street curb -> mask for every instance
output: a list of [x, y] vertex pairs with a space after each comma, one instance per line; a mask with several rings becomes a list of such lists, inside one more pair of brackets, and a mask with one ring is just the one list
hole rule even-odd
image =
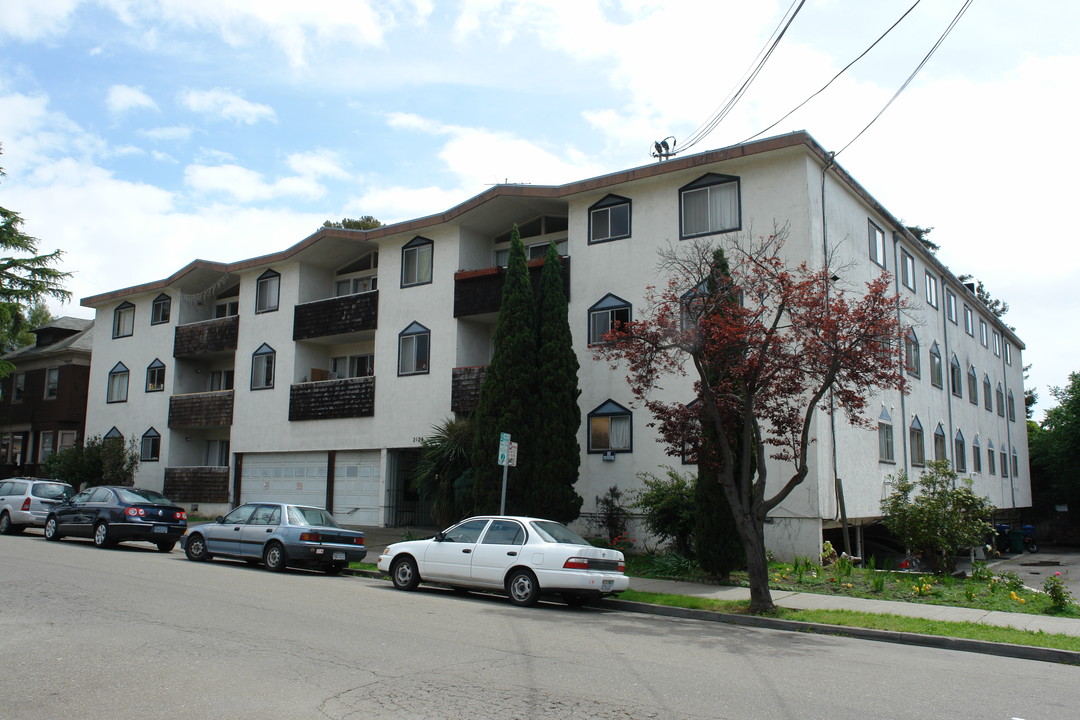
[[[602, 609], [722, 623], [741, 626], [846, 637], [883, 642], [994, 655], [998, 656], [1080, 666], [1080, 652], [960, 638], [797, 621], [666, 606], [610, 598], [606, 598], [589, 606]], [[386, 579], [386, 575], [378, 571], [346, 569], [343, 574], [376, 579]]]
[[987, 654], [998, 656], [1075, 665], [1080, 665], [1080, 652], [960, 638], [787, 620], [757, 616], [752, 616], [656, 605], [608, 598], [593, 606], [637, 613], [724, 623], [752, 627], [847, 637], [909, 645]]

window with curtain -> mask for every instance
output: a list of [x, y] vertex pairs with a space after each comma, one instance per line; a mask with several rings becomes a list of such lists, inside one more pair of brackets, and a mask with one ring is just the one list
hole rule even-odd
[[612, 401], [608, 400], [588, 414], [589, 436], [589, 443], [588, 452], [592, 453], [609, 451], [618, 452], [630, 452], [632, 448], [632, 414], [630, 410]]
[[680, 215], [681, 237], [685, 238], [730, 231], [739, 229], [741, 225], [740, 208], [740, 186], [738, 177], [709, 173], [680, 189]]

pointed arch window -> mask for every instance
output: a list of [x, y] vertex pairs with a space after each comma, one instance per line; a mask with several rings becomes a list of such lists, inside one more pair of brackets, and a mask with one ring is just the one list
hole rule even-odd
[[972, 471], [979, 474], [982, 470], [982, 449], [980, 443], [979, 435], [976, 435], [972, 443]]
[[630, 303], [614, 295], [609, 293], [598, 302], [589, 308], [589, 327], [588, 336], [590, 345], [605, 344], [604, 335], [621, 325], [631, 321], [632, 307]]
[[275, 386], [276, 351], [264, 342], [252, 355], [250, 388], [254, 390], [271, 389]]
[[171, 313], [171, 297], [163, 293], [158, 295], [153, 302], [151, 316], [151, 325], [165, 324], [169, 322]]
[[905, 337], [905, 365], [908, 374], [918, 378], [921, 372], [920, 359], [920, 347], [918, 338], [914, 330], [909, 330]]
[[158, 461], [160, 458], [160, 447], [161, 437], [155, 428], [151, 427], [142, 435], [140, 461]]
[[947, 459], [947, 446], [946, 435], [943, 426], [939, 423], [934, 434], [934, 461], [942, 461]]
[[129, 370], [122, 362], [116, 364], [110, 371], [108, 376], [107, 397], [107, 403], [117, 403], [126, 402], [128, 398]]
[[984, 374], [983, 383], [984, 406], [987, 411], [993, 411], [993, 389], [988, 375]]
[[996, 475], [996, 457], [994, 445], [992, 441], [988, 441], [987, 456], [987, 464], [989, 475]]
[[1016, 408], [1015, 397], [1013, 391], [1009, 389], [1007, 396], [1007, 415], [1010, 422], [1015, 422], [1016, 418]]
[[417, 237], [402, 247], [401, 272], [401, 287], [406, 287], [431, 283], [432, 279], [433, 255], [433, 243], [429, 238]]
[[256, 314], [277, 311], [279, 307], [280, 283], [280, 274], [272, 270], [267, 270], [256, 280], [256, 305], [255, 310]]
[[943, 366], [941, 353], [937, 342], [933, 342], [929, 350], [930, 372], [930, 376], [931, 382], [934, 387], [943, 388]]
[[103, 436], [103, 440], [115, 440], [124, 441], [124, 435], [114, 426]]
[[1007, 451], [1007, 447], [1005, 443], [1001, 443], [999, 455], [1000, 461], [1000, 469], [1001, 477], [1005, 478], [1009, 478], [1009, 457]]
[[632, 415], [631, 411], [609, 399], [588, 414], [589, 437], [588, 442], [588, 453], [608, 452], [625, 453], [632, 451]]
[[997, 410], [997, 414], [1003, 418], [1005, 415], [1005, 399], [1003, 387], [1001, 383], [998, 383], [995, 394]]
[[952, 394], [957, 397], [962, 397], [963, 389], [963, 372], [959, 361], [955, 354], [951, 357], [950, 366], [950, 382]]
[[740, 199], [740, 183], [738, 177], [712, 173], [708, 173], [700, 178], [680, 188], [680, 238], [687, 238], [738, 230], [741, 226]]
[[895, 462], [894, 447], [894, 436], [892, 419], [886, 408], [883, 407], [879, 417], [878, 431], [879, 435], [879, 461], [884, 462], [891, 463]]
[[925, 440], [923, 426], [916, 415], [909, 428], [909, 439], [911, 462], [912, 466], [923, 466], [925, 463]]
[[129, 302], [124, 302], [117, 307], [114, 311], [113, 326], [113, 338], [127, 337], [133, 334], [135, 318], [135, 306]]
[[977, 405], [979, 401], [978, 398], [978, 380], [976, 371], [973, 365], [970, 365], [967, 375], [968, 383], [969, 402], [972, 404]]
[[589, 208], [589, 244], [601, 243], [631, 237], [631, 201], [627, 198], [615, 195], [609, 194]]
[[399, 365], [398, 376], [425, 374], [429, 373], [430, 345], [430, 330], [415, 321], [399, 334]]
[[966, 450], [965, 439], [962, 432], [959, 429], [954, 437], [954, 466], [957, 472], [967, 472], [966, 459]]
[[1011, 456], [1013, 478], [1019, 477], [1019, 464], [1017, 448], [1013, 445]]
[[146, 373], [146, 381], [145, 392], [159, 392], [164, 391], [165, 383], [165, 365], [159, 359], [155, 358], [155, 360], [148, 365]]

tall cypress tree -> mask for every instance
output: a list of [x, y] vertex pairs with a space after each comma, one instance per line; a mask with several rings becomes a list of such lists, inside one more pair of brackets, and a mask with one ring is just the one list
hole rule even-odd
[[519, 443], [517, 466], [508, 469], [507, 498], [506, 509], [508, 513], [524, 513], [527, 491], [535, 465], [533, 457], [536, 447], [532, 436], [535, 413], [536, 343], [536, 313], [534, 296], [529, 277], [524, 244], [515, 224], [511, 236], [511, 246], [498, 319], [493, 340], [493, 356], [481, 388], [478, 405], [473, 417], [474, 437], [472, 460], [474, 471], [473, 501], [477, 513], [497, 513], [500, 505], [503, 468], [497, 465], [500, 432], [510, 433], [514, 441]]
[[535, 416], [540, 421], [528, 440], [536, 446], [530, 455], [535, 463], [535, 471], [529, 489], [527, 510], [530, 514], [567, 523], [577, 519], [583, 499], [574, 489], [580, 463], [580, 449], [576, 438], [581, 419], [578, 403], [578, 359], [573, 349], [562, 271], [562, 261], [554, 243], [549, 243], [538, 291], [538, 360]]
[[[696, 515], [694, 538], [697, 560], [703, 570], [727, 580], [731, 571], [745, 566], [745, 551], [733, 518], [731, 506], [719, 479], [720, 465], [715, 425], [710, 418], [702, 417], [702, 431], [698, 453], [699, 471], [695, 487]], [[722, 249], [714, 251], [712, 268], [704, 287], [699, 290], [703, 295], [704, 314], [722, 314], [738, 304], [737, 294], [731, 283], [730, 269]], [[713, 364], [705, 369], [709, 383], [715, 387], [724, 370], [721, 359], [713, 359]], [[733, 456], [737, 459], [744, 457], [741, 438], [732, 436], [729, 440], [735, 449]]]

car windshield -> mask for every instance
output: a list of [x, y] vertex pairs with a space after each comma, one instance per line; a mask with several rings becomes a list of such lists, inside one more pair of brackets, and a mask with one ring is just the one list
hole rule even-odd
[[73, 488], [69, 485], [57, 483], [39, 483], [34, 486], [31, 491], [33, 496], [47, 499], [52, 499], [72, 497], [75, 494]]
[[541, 538], [548, 542], [565, 544], [588, 545], [589, 543], [578, 535], [562, 524], [550, 521], [534, 521], [529, 524], [537, 533]]
[[121, 501], [125, 503], [148, 503], [171, 505], [173, 502], [163, 495], [153, 491], [143, 489], [127, 488], [116, 488], [116, 492]]
[[335, 528], [339, 527], [335, 520], [328, 512], [323, 509], [319, 508], [299, 506], [288, 506], [288, 520], [291, 525], [302, 525], [321, 527], [328, 527]]

